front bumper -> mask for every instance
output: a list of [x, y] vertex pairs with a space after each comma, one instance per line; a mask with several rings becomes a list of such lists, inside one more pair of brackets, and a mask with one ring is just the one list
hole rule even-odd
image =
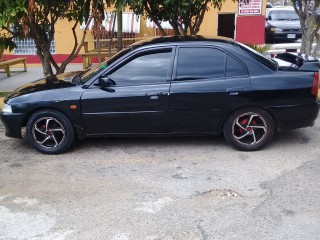
[[1, 112], [0, 115], [1, 120], [3, 123], [5, 127], [5, 134], [7, 137], [18, 138], [22, 138], [21, 132], [21, 128], [23, 124], [24, 116], [24, 114], [18, 113], [5, 113]]
[[266, 33], [266, 38], [269, 40], [296, 40], [302, 37], [302, 33], [300, 32], [295, 32], [297, 31], [291, 32], [273, 32], [269, 30], [267, 30]]

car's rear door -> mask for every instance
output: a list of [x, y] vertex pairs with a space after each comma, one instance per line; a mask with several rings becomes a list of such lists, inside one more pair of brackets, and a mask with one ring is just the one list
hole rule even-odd
[[171, 119], [172, 131], [180, 133], [197, 132], [217, 132], [223, 119], [230, 110], [247, 102], [250, 95], [251, 84], [246, 66], [237, 58], [219, 48], [211, 46], [193, 46], [191, 47], [178, 47], [177, 52], [173, 76], [170, 92]]
[[157, 133], [166, 133], [170, 132], [169, 110], [169, 90], [174, 56], [172, 47], [152, 49], [138, 52], [107, 73], [107, 76], [116, 83], [108, 89], [111, 91], [105, 91], [93, 85], [85, 91], [82, 97], [81, 102], [85, 130], [88, 135], [107, 134], [124, 134]]

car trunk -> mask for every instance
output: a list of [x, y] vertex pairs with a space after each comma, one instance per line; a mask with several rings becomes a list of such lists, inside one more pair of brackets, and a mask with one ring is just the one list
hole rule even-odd
[[318, 72], [320, 67], [320, 63], [319, 60], [313, 57], [304, 55], [305, 54], [286, 52], [287, 53], [278, 54], [274, 59], [279, 65], [278, 71], [307, 71]]

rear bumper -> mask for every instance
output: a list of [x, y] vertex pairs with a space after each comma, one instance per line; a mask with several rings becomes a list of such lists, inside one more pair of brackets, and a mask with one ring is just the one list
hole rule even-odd
[[1, 120], [3, 123], [5, 127], [5, 134], [7, 137], [18, 138], [22, 138], [21, 132], [22, 122], [23, 124], [24, 115], [20, 113], [5, 113], [1, 112], [0, 115]]
[[320, 104], [318, 103], [313, 103], [315, 104], [296, 106], [287, 106], [271, 107], [269, 108], [270, 112], [272, 112], [277, 121], [279, 130], [287, 130], [305, 127], [312, 126], [313, 126], [318, 116]]

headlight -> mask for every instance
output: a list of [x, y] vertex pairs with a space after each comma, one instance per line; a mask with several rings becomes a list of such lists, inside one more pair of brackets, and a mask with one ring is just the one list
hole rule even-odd
[[8, 113], [12, 113], [12, 107], [10, 105], [6, 104], [4, 104], [2, 110], [2, 112]]
[[274, 28], [274, 27], [270, 29], [272, 32], [281, 32], [284, 30], [280, 28]]

